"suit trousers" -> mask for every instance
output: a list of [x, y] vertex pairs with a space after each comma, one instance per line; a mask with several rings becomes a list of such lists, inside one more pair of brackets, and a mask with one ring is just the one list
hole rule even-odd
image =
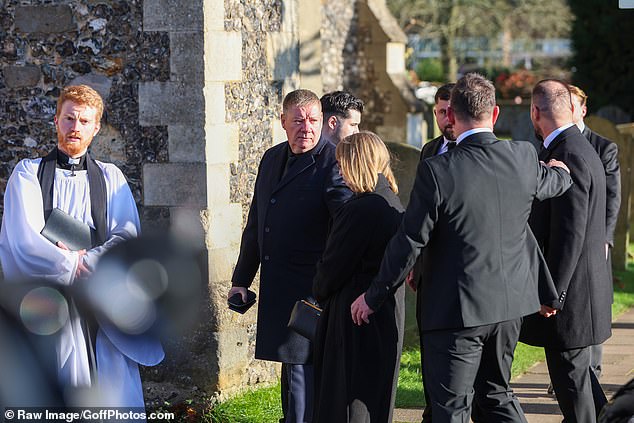
[[431, 402], [428, 391], [427, 385], [425, 381], [425, 376], [424, 369], [425, 363], [423, 353], [423, 348], [422, 335], [420, 338], [421, 366], [422, 372], [423, 391], [424, 395], [425, 407], [422, 414], [422, 419], [421, 423], [432, 423], [432, 411]]
[[296, 364], [282, 363], [281, 376], [281, 397], [283, 416], [279, 423], [311, 423], [313, 413], [314, 391], [314, 376], [313, 365], [305, 364]]
[[551, 380], [565, 423], [595, 423], [597, 415], [593, 396], [590, 365], [590, 347], [584, 347], [570, 350], [556, 350], [549, 348], [545, 348], [546, 360]]
[[520, 319], [469, 328], [429, 331], [423, 333], [425, 386], [430, 398], [434, 423], [469, 423], [472, 401], [476, 401], [478, 408], [474, 422], [526, 422], [522, 409], [509, 384], [514, 350], [518, 340], [521, 323]]

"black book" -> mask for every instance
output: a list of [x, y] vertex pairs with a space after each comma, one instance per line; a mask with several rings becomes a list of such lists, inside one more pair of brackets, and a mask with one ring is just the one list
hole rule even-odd
[[92, 246], [91, 229], [89, 225], [71, 216], [58, 208], [52, 210], [41, 233], [41, 234], [55, 245], [60, 241], [64, 243], [70, 250], [75, 251], [84, 249], [89, 250]]

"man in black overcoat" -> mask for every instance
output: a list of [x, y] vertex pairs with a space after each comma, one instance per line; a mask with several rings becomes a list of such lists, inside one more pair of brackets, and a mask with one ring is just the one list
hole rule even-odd
[[313, 380], [310, 341], [286, 327], [295, 302], [312, 295], [312, 281], [316, 271], [316, 263], [320, 259], [325, 246], [331, 219], [339, 208], [352, 194], [341, 178], [335, 157], [335, 146], [324, 139], [320, 139], [323, 118], [320, 100], [312, 91], [296, 89], [284, 98], [281, 122], [289, 140], [268, 149], [261, 160], [252, 201], [242, 238], [238, 260], [233, 275], [229, 297], [239, 292], [246, 301], [246, 293], [260, 267], [260, 283], [255, 358], [282, 363], [282, 405], [285, 423], [310, 422], [312, 414]]
[[[433, 113], [441, 135], [431, 140], [425, 144], [421, 150], [420, 161], [430, 157], [442, 154], [454, 148], [456, 144], [453, 126], [449, 121], [447, 114], [451, 92], [455, 84], [449, 83], [438, 88], [434, 98], [435, 102]], [[411, 279], [408, 279], [408, 283], [413, 290], [417, 292], [417, 319], [419, 330], [422, 326], [420, 312], [420, 306], [422, 303], [421, 292], [423, 291], [418, 289], [422, 282], [421, 276], [423, 255], [421, 255], [416, 262], [413, 270]], [[430, 403], [429, 394], [425, 388], [424, 375], [423, 371], [423, 382], [425, 403], [426, 405], [423, 411], [422, 423], [428, 423], [432, 421], [431, 417], [432, 409]], [[423, 346], [421, 341], [421, 368], [424, 368], [423, 357]]]
[[[587, 96], [585, 92], [575, 85], [568, 85], [572, 95], [573, 111], [573, 120], [598, 154], [604, 168], [606, 180], [606, 243], [605, 245], [609, 279], [605, 282], [612, 285], [612, 277], [611, 252], [614, 242], [614, 236], [621, 200], [621, 191], [620, 168], [618, 160], [618, 148], [617, 144], [593, 131], [585, 125], [584, 118], [587, 113]], [[602, 344], [590, 346], [591, 358], [591, 366], [598, 379], [601, 374]]]
[[[499, 113], [493, 84], [478, 74], [468, 74], [459, 80], [452, 91], [449, 112], [458, 145], [450, 152], [423, 160], [418, 166], [416, 179], [403, 222], [387, 247], [379, 273], [366, 293], [357, 298], [351, 308], [353, 320], [358, 324], [368, 321], [412, 267], [422, 248], [425, 257], [423, 261], [420, 310], [426, 387], [430, 395], [434, 423], [469, 421], [472, 397], [477, 396], [481, 421], [526, 422], [521, 408], [509, 385], [512, 357], [519, 334], [521, 317], [540, 311], [540, 297], [538, 293], [538, 275], [545, 266], [534, 239], [528, 230], [527, 221], [533, 200], [561, 195], [573, 183], [563, 163], [552, 161], [549, 167], [538, 162], [536, 150], [529, 143], [498, 140], [491, 131]], [[549, 298], [541, 296], [548, 306], [555, 307], [558, 300], [553, 292]]]
[[540, 160], [547, 161], [553, 159], [564, 161], [569, 167], [574, 184], [563, 196], [545, 201], [535, 201], [529, 222], [545, 257], [563, 308], [553, 318], [545, 319], [535, 315], [525, 319], [521, 340], [529, 344], [544, 346], [552, 384], [565, 421], [583, 423], [596, 421], [596, 413], [591, 387], [589, 346], [603, 343], [611, 334], [611, 309], [612, 287], [605, 283], [608, 279], [605, 248], [606, 236], [606, 185], [604, 169], [598, 155], [573, 122], [571, 96], [567, 84], [556, 80], [546, 80], [538, 83], [533, 90], [531, 106], [531, 118], [537, 134], [543, 141], [543, 149], [539, 154]]

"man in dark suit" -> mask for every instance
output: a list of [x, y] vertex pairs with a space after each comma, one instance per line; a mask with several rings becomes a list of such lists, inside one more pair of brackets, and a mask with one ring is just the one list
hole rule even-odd
[[[456, 85], [453, 83], [449, 83], [438, 88], [434, 98], [435, 102], [433, 113], [441, 135], [431, 140], [425, 144], [421, 150], [420, 161], [430, 157], [442, 154], [454, 148], [456, 144], [453, 126], [449, 121], [447, 113], [452, 88]], [[422, 282], [421, 274], [422, 268], [422, 254], [417, 260], [411, 275], [407, 280], [408, 284], [413, 290], [417, 292], [417, 319], [419, 330], [422, 327], [420, 311], [422, 302], [421, 293], [423, 291], [418, 289]], [[422, 423], [428, 423], [432, 421], [432, 409], [428, 392], [425, 387], [424, 374], [423, 370], [423, 381], [425, 404], [422, 417]], [[424, 369], [422, 337], [421, 340], [420, 348], [421, 354], [421, 369]]]
[[350, 93], [345, 91], [334, 91], [325, 94], [320, 98], [324, 122], [322, 132], [322, 137], [336, 145], [346, 137], [359, 132], [359, 126], [361, 122], [361, 117], [364, 107], [363, 101]]
[[[539, 163], [535, 149], [529, 143], [497, 140], [492, 131], [499, 112], [492, 83], [478, 74], [468, 74], [459, 80], [452, 91], [449, 114], [459, 144], [451, 152], [426, 159], [419, 164], [410, 202], [399, 230], [387, 247], [379, 273], [366, 293], [357, 298], [350, 309], [356, 324], [366, 322], [404, 279], [422, 249], [425, 256], [423, 260], [420, 313], [426, 387], [429, 391], [435, 423], [468, 421], [473, 397], [477, 397], [482, 421], [526, 422], [523, 412], [509, 385], [511, 362], [523, 316], [539, 311], [538, 276], [543, 259], [528, 228], [527, 221], [533, 200], [561, 195], [573, 183], [563, 163], [553, 161], [546, 166]], [[557, 306], [555, 293], [544, 299], [549, 307]]]
[[531, 117], [537, 136], [542, 139], [544, 148], [539, 155], [541, 160], [562, 160], [569, 166], [574, 184], [562, 197], [535, 203], [530, 218], [530, 224], [545, 257], [562, 303], [562, 309], [551, 320], [535, 316], [525, 319], [521, 338], [524, 342], [545, 347], [546, 359], [553, 387], [565, 421], [583, 423], [597, 420], [591, 385], [589, 346], [603, 343], [611, 334], [611, 286], [605, 283], [608, 279], [605, 250], [606, 232], [606, 185], [604, 169], [598, 155], [573, 122], [571, 95], [566, 83], [555, 80], [544, 80], [537, 84], [532, 92]]
[[[604, 167], [606, 182], [606, 256], [608, 267], [608, 273], [609, 279], [605, 282], [612, 285], [611, 249], [613, 248], [614, 236], [621, 200], [621, 191], [620, 168], [618, 160], [618, 148], [617, 144], [593, 131], [585, 125], [584, 118], [587, 113], [587, 96], [585, 92], [575, 85], [568, 85], [572, 95], [573, 111], [573, 120], [598, 154]], [[591, 356], [591, 367], [598, 379], [601, 374], [602, 344], [590, 346]]]
[[260, 270], [259, 304], [255, 358], [282, 362], [282, 405], [285, 423], [310, 422], [312, 414], [313, 383], [310, 341], [287, 328], [289, 316], [295, 302], [310, 296], [312, 292], [312, 280], [316, 272], [316, 265], [325, 247], [330, 221], [335, 212], [352, 194], [341, 178], [336, 162], [334, 145], [320, 137], [323, 118], [319, 98], [309, 90], [295, 90], [284, 98], [281, 122], [288, 138], [287, 142], [275, 146], [266, 151], [260, 163], [254, 194], [241, 242], [240, 252], [233, 276], [229, 297], [239, 292], [246, 301], [247, 288], [251, 285], [259, 266]]

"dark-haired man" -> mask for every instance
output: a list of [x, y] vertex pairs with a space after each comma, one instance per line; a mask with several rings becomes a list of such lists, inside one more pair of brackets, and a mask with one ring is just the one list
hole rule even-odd
[[335, 146], [320, 136], [323, 120], [320, 99], [312, 91], [300, 89], [289, 93], [284, 99], [281, 123], [289, 140], [267, 150], [261, 160], [255, 186], [253, 198], [242, 237], [239, 255], [232, 279], [232, 286], [227, 297], [240, 293], [246, 302], [247, 289], [252, 283], [258, 269], [260, 273], [259, 301], [255, 358], [282, 363], [282, 405], [285, 423], [310, 422], [312, 417], [313, 383], [310, 341], [286, 327], [295, 302], [312, 296], [312, 280], [316, 272], [316, 263], [320, 259], [326, 243], [330, 221], [338, 209], [352, 194], [340, 175], [335, 156]]
[[359, 126], [361, 122], [361, 117], [364, 107], [363, 101], [348, 92], [342, 91], [335, 91], [322, 95], [321, 100], [323, 116], [323, 122], [322, 137], [335, 145], [348, 136], [359, 132]]
[[[493, 133], [493, 126], [499, 114], [493, 84], [478, 74], [467, 74], [457, 82], [452, 91], [448, 114], [459, 143], [451, 153], [434, 156], [420, 162], [410, 200], [401, 227], [388, 245], [379, 272], [367, 292], [356, 299], [351, 308], [352, 319], [362, 325], [404, 279], [419, 254], [424, 254], [422, 274], [420, 314], [426, 388], [430, 395], [434, 422], [469, 422], [472, 400], [475, 394], [483, 422], [526, 422], [521, 408], [509, 385], [512, 358], [519, 334], [521, 317], [541, 310], [537, 286], [540, 265], [545, 265], [526, 223], [534, 200], [561, 195], [573, 183], [563, 163], [554, 161], [547, 166], [538, 163], [536, 150], [528, 143], [498, 140]], [[548, 298], [542, 297], [551, 307], [557, 300], [553, 290]]]
[[544, 346], [551, 381], [565, 421], [583, 423], [596, 421], [596, 409], [592, 391], [589, 346], [602, 343], [611, 336], [611, 312], [612, 286], [606, 283], [609, 279], [606, 262], [606, 184], [604, 168], [596, 152], [573, 122], [573, 107], [568, 84], [557, 80], [542, 80], [533, 88], [531, 106], [531, 118], [538, 138], [543, 140], [544, 149], [539, 154], [540, 160], [564, 160], [569, 167], [574, 184], [565, 194], [557, 198], [535, 203], [530, 218], [530, 225], [544, 254], [559, 296], [561, 309], [554, 318], [548, 319], [535, 315], [525, 319], [522, 330], [522, 341], [532, 345]]
[[435, 103], [433, 110], [434, 117], [441, 134], [439, 137], [435, 138], [428, 142], [422, 147], [421, 154], [421, 160], [434, 155], [442, 154], [455, 147], [455, 138], [453, 127], [448, 118], [447, 112], [449, 105], [451, 91], [455, 84], [449, 83], [439, 87], [434, 97]]

